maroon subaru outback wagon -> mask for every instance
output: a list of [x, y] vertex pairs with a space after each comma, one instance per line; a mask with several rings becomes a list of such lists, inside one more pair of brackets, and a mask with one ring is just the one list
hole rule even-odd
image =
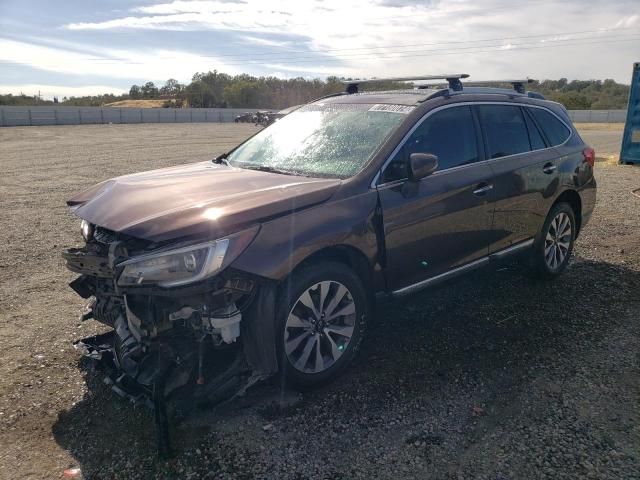
[[78, 348], [107, 365], [114, 390], [131, 399], [158, 402], [180, 387], [194, 385], [203, 402], [225, 399], [278, 372], [295, 384], [307, 386], [327, 380], [342, 371], [354, 358], [378, 296], [405, 296], [496, 261], [519, 254], [539, 277], [554, 278], [566, 268], [575, 240], [590, 217], [595, 205], [594, 151], [583, 142], [563, 106], [524, 90], [524, 81], [513, 81], [514, 89], [464, 86], [459, 75], [448, 75], [449, 87], [400, 91], [358, 93], [358, 82], [351, 82], [345, 93], [319, 99], [299, 108], [215, 160], [124, 176], [104, 181], [71, 198], [67, 204], [80, 219], [84, 245], [64, 251], [68, 268], [81, 275], [70, 286], [89, 301], [85, 315], [113, 328], [110, 333], [77, 342]]

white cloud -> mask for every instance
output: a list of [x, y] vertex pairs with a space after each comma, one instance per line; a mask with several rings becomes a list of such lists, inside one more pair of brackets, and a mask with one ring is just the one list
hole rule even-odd
[[141, 53], [128, 50], [96, 47], [93, 54], [89, 54], [0, 38], [0, 60], [11, 65], [25, 65], [44, 70], [73, 75], [89, 75], [125, 79], [136, 79], [158, 81], [174, 78], [184, 82], [189, 82], [194, 72], [217, 69], [229, 73], [239, 72], [235, 67], [226, 65], [216, 58], [202, 56], [184, 51], [165, 49], [154, 49]]
[[[187, 0], [159, 1], [155, 4], [135, 7], [123, 12], [112, 11], [112, 17], [103, 21], [69, 23], [57, 32], [63, 35], [104, 38], [96, 31], [107, 32], [116, 39], [122, 30], [134, 31], [143, 37], [149, 29], [157, 47], [143, 49], [132, 46], [118, 49], [95, 45], [74, 43], [59, 37], [54, 39], [0, 40], [0, 61], [27, 65], [40, 69], [79, 77], [89, 75], [111, 78], [161, 81], [171, 77], [187, 83], [195, 72], [215, 69], [231, 74], [281, 72], [288, 76], [309, 75], [318, 76], [341, 75], [354, 77], [399, 76], [435, 72], [469, 72], [475, 80], [526, 75], [541, 78], [612, 78], [627, 82], [630, 65], [636, 58], [640, 35], [630, 42], [628, 35], [636, 32], [640, 15], [620, 15], [620, 9], [600, 8], [595, 16], [593, 8], [576, 8], [577, 0], [524, 2], [515, 9], [506, 7], [506, 0], [453, 0], [412, 3], [406, 0], [312, 0]], [[191, 53], [188, 46], [177, 48], [159, 30], [202, 31], [203, 42], [207, 42], [207, 32], [216, 32], [218, 39], [207, 56]], [[224, 31], [242, 32], [234, 40], [255, 46], [255, 54], [238, 53], [237, 45], [224, 43]], [[584, 45], [573, 45], [580, 37], [588, 40]], [[594, 32], [582, 35], [568, 34], [578, 31]], [[177, 32], [171, 38], [181, 38]]]
[[640, 16], [638, 15], [632, 15], [619, 20], [615, 25], [615, 27], [628, 28], [634, 26], [635, 24], [640, 23]]
[[[327, 65], [308, 66], [294, 65], [287, 65], [275, 63], [269, 63], [264, 65], [265, 68], [276, 69], [286, 72], [293, 72], [312, 74], [316, 77], [339, 76], [352, 77], [358, 75], [358, 71], [348, 67], [339, 67]], [[299, 75], [292, 75], [289, 73], [285, 77], [296, 77]]]
[[234, 4], [240, 4], [245, 3], [242, 1], [238, 2], [230, 1], [230, 2], [211, 0], [178, 0], [168, 3], [161, 3], [153, 5], [149, 5], [133, 8], [132, 11], [153, 14], [166, 14], [202, 12], [205, 11], [213, 11], [223, 9], [229, 9], [233, 8]]
[[279, 41], [248, 35], [243, 36], [243, 38], [246, 42], [250, 44], [268, 46], [281, 48], [286, 47], [285, 51], [295, 45], [290, 41]]
[[[325, 0], [321, 2], [310, 2], [295, 0], [266, 1], [262, 0], [248, 0], [242, 3], [213, 0], [180, 0], [172, 2], [134, 8], [131, 12], [139, 14], [98, 22], [69, 23], [64, 28], [75, 30], [97, 30], [122, 28], [184, 30], [217, 29], [296, 34], [313, 37], [375, 37], [386, 30], [395, 28], [394, 16], [400, 9], [402, 25], [415, 25], [417, 21], [433, 20], [465, 11], [476, 10], [472, 6], [453, 1], [447, 4], [446, 9], [419, 5], [405, 6], [401, 8], [372, 3], [367, 0], [354, 0], [347, 2], [340, 0]], [[362, 28], [376, 26], [378, 31], [368, 32]], [[414, 15], [422, 15], [419, 19]]]
[[[620, 77], [632, 60], [634, 42], [620, 37], [614, 44], [610, 38], [599, 44], [560, 46], [580, 37], [565, 32], [604, 30], [602, 35], [612, 33], [610, 29], [622, 29], [621, 34], [634, 33], [632, 26], [638, 22], [638, 14], [621, 18], [614, 8], [600, 9], [596, 16], [593, 9], [576, 8], [576, 3], [546, 0], [518, 5], [518, 9], [508, 8], [504, 0], [451, 0], [427, 3], [400, 1], [333, 0], [313, 1], [287, 0], [247, 0], [243, 2], [227, 2], [219, 0], [178, 0], [133, 8], [127, 16], [99, 22], [71, 23], [65, 28], [76, 30], [149, 29], [162, 30], [221, 31], [230, 30], [246, 32], [245, 39], [259, 45], [280, 47], [278, 40], [286, 36], [305, 40], [299, 45], [291, 44], [274, 55], [225, 59], [228, 65], [247, 72], [266, 69], [327, 75], [377, 76], [446, 71], [468, 71], [477, 79], [512, 75], [517, 72], [540, 77]], [[421, 44], [406, 54], [394, 55], [399, 49], [389, 50], [383, 46]], [[281, 35], [276, 40], [260, 38], [261, 33]], [[528, 40], [515, 38], [526, 35], [542, 35]], [[585, 70], [585, 56], [590, 57], [589, 68], [598, 70]], [[593, 41], [597, 36], [592, 33], [586, 37]], [[322, 55], [316, 59], [310, 56], [315, 52]], [[505, 40], [481, 41], [488, 38]]]

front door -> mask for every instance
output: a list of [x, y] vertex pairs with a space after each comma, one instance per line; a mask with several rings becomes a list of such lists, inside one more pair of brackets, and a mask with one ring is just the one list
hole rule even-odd
[[[386, 269], [388, 288], [394, 291], [487, 256], [492, 222], [492, 207], [493, 189], [491, 168], [482, 159], [476, 123], [470, 106], [455, 106], [445, 108], [427, 116], [395, 153], [392, 160], [381, 173], [378, 189], [382, 210], [386, 249]], [[406, 166], [410, 153], [431, 153], [437, 155], [439, 166], [435, 173], [417, 182], [407, 181]]]

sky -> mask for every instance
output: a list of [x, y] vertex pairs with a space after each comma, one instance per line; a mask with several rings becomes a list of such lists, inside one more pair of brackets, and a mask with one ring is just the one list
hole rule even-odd
[[360, 78], [456, 73], [469, 73], [474, 80], [523, 78], [550, 79], [612, 79], [629, 84], [633, 61], [640, 61], [640, 0], [579, 0], [520, 2], [505, 0], [183, 0], [0, 0], [0, 93], [41, 94], [43, 98], [127, 92], [131, 85], [153, 81], [158, 87], [171, 77], [188, 84], [194, 73], [214, 70], [231, 74], [271, 75], [281, 77], [325, 78], [331, 75]]

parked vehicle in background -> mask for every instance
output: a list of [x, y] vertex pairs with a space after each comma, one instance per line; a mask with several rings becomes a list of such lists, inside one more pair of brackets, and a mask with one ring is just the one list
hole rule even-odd
[[[540, 278], [553, 279], [566, 268], [577, 236], [590, 217], [595, 205], [594, 151], [582, 141], [563, 107], [524, 90], [524, 81], [512, 81], [515, 90], [462, 86], [463, 75], [448, 75], [449, 88], [357, 93], [359, 81], [349, 82], [346, 93], [329, 96], [300, 107], [215, 160], [109, 179], [71, 198], [67, 203], [80, 219], [85, 245], [64, 251], [67, 267], [81, 276], [70, 285], [80, 295], [91, 300], [86, 315], [114, 328], [110, 333], [78, 343], [87, 354], [108, 360], [115, 388], [130, 395], [165, 396], [184, 385], [207, 384], [197, 393], [207, 399], [226, 397], [278, 372], [297, 385], [312, 386], [333, 378], [350, 364], [360, 345], [377, 296], [405, 296], [481, 267], [519, 254]], [[235, 343], [239, 358], [213, 380], [202, 359]], [[244, 379], [229, 388], [230, 378]]]
[[269, 117], [270, 123], [272, 123], [279, 120], [285, 116], [301, 107], [301, 105], [296, 105], [279, 111], [270, 113]]
[[265, 127], [273, 123], [276, 119], [275, 113], [267, 111], [260, 111], [256, 113], [255, 124]]
[[276, 114], [272, 112], [268, 111], [258, 111], [256, 112], [247, 112], [241, 115], [238, 115], [234, 120], [235, 123], [253, 123], [256, 125], [268, 126], [276, 120]]
[[256, 113], [252, 112], [246, 112], [242, 114], [237, 116], [234, 120], [235, 123], [256, 123], [257, 117]]

